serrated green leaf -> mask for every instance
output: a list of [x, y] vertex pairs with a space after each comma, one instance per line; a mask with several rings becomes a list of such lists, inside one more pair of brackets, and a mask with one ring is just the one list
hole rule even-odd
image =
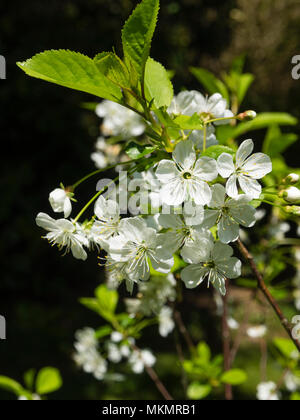
[[50, 367], [45, 367], [39, 371], [36, 381], [36, 392], [40, 395], [48, 394], [54, 392], [59, 389], [61, 388], [63, 382], [60, 373], [58, 369]]
[[190, 384], [187, 390], [187, 395], [189, 399], [194, 400], [201, 400], [205, 398], [211, 393], [212, 389], [213, 388], [209, 385], [203, 385], [198, 382], [194, 382]]
[[286, 113], [260, 113], [255, 119], [251, 121], [241, 123], [234, 128], [233, 133], [233, 138], [240, 136], [248, 132], [255, 130], [263, 129], [275, 124], [280, 125], [297, 125], [297, 119], [291, 115]]
[[224, 383], [229, 384], [235, 386], [240, 385], [247, 381], [247, 373], [242, 370], [238, 369], [234, 369], [226, 372], [221, 376], [221, 381]]
[[136, 8], [125, 24], [122, 33], [122, 39], [125, 62], [130, 70], [132, 66], [136, 71], [139, 77], [139, 79], [143, 84], [146, 62], [149, 56], [151, 44], [154, 32], [156, 26], [159, 8], [159, 0], [143, 0]]
[[126, 153], [132, 160], [139, 159], [145, 156], [150, 154], [157, 149], [156, 148], [155, 146], [143, 145], [134, 142], [130, 142], [126, 148], [125, 151]]
[[225, 84], [211, 73], [211, 72], [205, 69], [201, 68], [191, 67], [190, 70], [191, 72], [197, 79], [205, 88], [209, 94], [220, 93], [229, 103], [229, 94]]
[[145, 75], [145, 94], [146, 98], [150, 103], [153, 99], [153, 102], [156, 108], [160, 108], [164, 106], [168, 107], [170, 105], [174, 95], [173, 86], [170, 80], [167, 72], [165, 68], [158, 62], [149, 57], [146, 64]]
[[94, 60], [99, 71], [103, 74], [112, 82], [120, 87], [124, 89], [130, 89], [130, 76], [128, 70], [126, 66], [120, 58], [114, 53], [110, 52], [111, 53], [100, 54], [95, 57]]
[[105, 77], [98, 69], [94, 60], [80, 53], [67, 50], [50, 50], [38, 54], [24, 62], [18, 62], [17, 64], [24, 72], [30, 76], [37, 78], [63, 86], [95, 95], [105, 99], [111, 100], [116, 102], [120, 102], [122, 98], [122, 94], [121, 89]]
[[201, 155], [210, 157], [214, 159], [218, 159], [219, 156], [223, 153], [227, 153], [233, 155], [235, 154], [235, 151], [229, 147], [228, 146], [218, 145], [213, 145], [215, 146], [211, 146]]
[[26, 390], [24, 390], [24, 389], [21, 384], [20, 384], [16, 381], [8, 377], [4, 376], [0, 376], [0, 388], [1, 388], [7, 391], [12, 392], [18, 396], [26, 394]]

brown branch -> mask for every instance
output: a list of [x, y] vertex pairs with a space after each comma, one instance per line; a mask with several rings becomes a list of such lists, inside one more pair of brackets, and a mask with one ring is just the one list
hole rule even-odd
[[185, 395], [187, 394], [188, 383], [188, 379], [185, 371], [183, 367], [184, 360], [185, 360], [182, 347], [180, 342], [180, 338], [177, 330], [175, 330], [175, 334], [174, 334], [176, 350], [178, 355], [179, 360], [181, 364], [181, 380]]
[[195, 349], [195, 347], [191, 337], [188, 331], [183, 322], [181, 314], [178, 310], [175, 310], [174, 314], [174, 318], [180, 332], [184, 338], [189, 349], [191, 353], [193, 353]]
[[[230, 341], [230, 332], [228, 324], [228, 289], [229, 289], [228, 285], [228, 281], [226, 281], [227, 285], [227, 292], [225, 296], [223, 298], [223, 305], [222, 328], [223, 347], [224, 363], [224, 368], [225, 372], [230, 370], [231, 366], [231, 362]], [[225, 384], [225, 396], [226, 400], [232, 400], [233, 398], [232, 390], [232, 386], [228, 384]]]
[[293, 329], [290, 323], [283, 313], [281, 309], [276, 301], [271, 294], [266, 285], [261, 274], [258, 269], [252, 256], [247, 249], [243, 243], [238, 239], [238, 245], [241, 253], [248, 262], [258, 282], [258, 286], [264, 295], [267, 300], [274, 310], [282, 325], [296, 346], [300, 353], [300, 342], [293, 337], [292, 329]]
[[[166, 401], [167, 400], [174, 400], [174, 399], [170, 394], [164, 385], [159, 378], [157, 374], [153, 368], [146, 364], [144, 364], [146, 372], [154, 383]], [[131, 345], [132, 349], [140, 354], [141, 354], [141, 350], [135, 345]]]

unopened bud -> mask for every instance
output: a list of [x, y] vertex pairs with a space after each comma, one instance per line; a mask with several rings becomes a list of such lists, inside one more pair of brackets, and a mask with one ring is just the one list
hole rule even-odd
[[292, 173], [288, 175], [283, 181], [284, 184], [288, 184], [289, 185], [298, 183], [300, 179], [300, 176], [298, 174]]
[[289, 187], [289, 188], [280, 192], [279, 196], [289, 203], [296, 203], [300, 201], [300, 190], [296, 187]]
[[285, 206], [285, 211], [288, 213], [298, 216], [300, 216], [300, 207], [298, 206], [287, 206], [286, 208]]
[[238, 120], [243, 121], [252, 120], [256, 118], [257, 114], [256, 112], [252, 110], [249, 110], [239, 114], [237, 117]]

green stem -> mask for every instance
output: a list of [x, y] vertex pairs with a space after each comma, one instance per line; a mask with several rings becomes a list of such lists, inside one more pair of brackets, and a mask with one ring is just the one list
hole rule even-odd
[[100, 173], [102, 173], [115, 168], [120, 165], [126, 165], [130, 164], [135, 163], [141, 160], [142, 158], [138, 159], [137, 159], [124, 162], [120, 162], [116, 164], [106, 167], [107, 168], [97, 170], [87, 175], [81, 179], [72, 186], [73, 190], [79, 186], [81, 184], [90, 178]]
[[207, 151], [206, 150], [207, 134], [207, 123], [204, 123], [204, 131], [203, 146], [203, 152]]

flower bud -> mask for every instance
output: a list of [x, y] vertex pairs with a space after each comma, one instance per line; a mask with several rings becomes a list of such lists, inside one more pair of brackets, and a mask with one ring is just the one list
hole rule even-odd
[[69, 196], [70, 193], [66, 192], [63, 188], [58, 188], [56, 189], [50, 193], [49, 197], [49, 201], [52, 208], [55, 213], [65, 212], [64, 213], [65, 218], [69, 217], [70, 213], [71, 215], [72, 207], [71, 202]]
[[300, 176], [298, 174], [292, 173], [288, 175], [283, 181], [284, 184], [289, 184], [287, 185], [293, 184], [297, 184], [299, 182], [300, 178]]
[[237, 117], [237, 119], [241, 121], [245, 121], [252, 120], [256, 118], [257, 114], [256, 112], [252, 110], [249, 110], [239, 114]]
[[286, 208], [285, 206], [285, 211], [288, 213], [298, 216], [300, 216], [300, 207], [298, 206], [287, 206]]
[[289, 188], [280, 192], [279, 196], [283, 198], [286, 201], [292, 203], [296, 203], [300, 201], [300, 190], [296, 187], [289, 187]]

